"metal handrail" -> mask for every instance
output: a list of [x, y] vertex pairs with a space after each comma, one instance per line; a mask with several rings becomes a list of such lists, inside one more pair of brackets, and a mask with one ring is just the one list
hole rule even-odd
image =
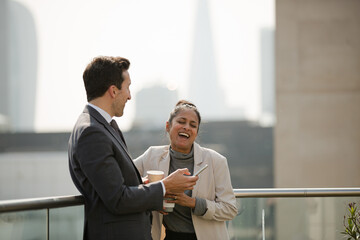
[[66, 207], [70, 206], [83, 205], [84, 203], [84, 198], [81, 196], [77, 196], [71, 195], [73, 196], [64, 196], [50, 197], [42, 198], [22, 199], [14, 200], [0, 201], [0, 213], [5, 213], [9, 212], [18, 211], [35, 210], [46, 209], [46, 240], [50, 240], [50, 214], [49, 209], [54, 208]]
[[234, 189], [235, 196], [238, 198], [269, 198], [282, 197], [280, 198], [287, 197], [295, 198], [306, 197], [343, 197], [356, 196], [360, 196], [360, 188], [266, 188], [260, 189]]
[[38, 198], [24, 199], [12, 200], [0, 201], [0, 213], [5, 212], [19, 211], [32, 210], [45, 209], [65, 207], [71, 206], [82, 205], [84, 204], [84, 198], [80, 195], [77, 196], [73, 195], [68, 196], [60, 196], [52, 197]]
[[[261, 188], [255, 189], [234, 189], [235, 196], [238, 198], [258, 198], [291, 197], [295, 198], [306, 197], [337, 197], [360, 196], [360, 188]], [[70, 196], [63, 196], [40, 198], [24, 199], [0, 201], [0, 213], [16, 211], [20, 211], [42, 209], [47, 209], [64, 207], [80, 205], [84, 205], [84, 198], [80, 195], [72, 195]]]

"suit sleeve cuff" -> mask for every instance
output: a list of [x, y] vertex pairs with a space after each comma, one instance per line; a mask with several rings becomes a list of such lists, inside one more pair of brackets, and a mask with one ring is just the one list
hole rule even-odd
[[163, 192], [163, 196], [165, 196], [166, 192], [165, 186], [163, 182], [164, 181], [160, 181], [162, 186]]

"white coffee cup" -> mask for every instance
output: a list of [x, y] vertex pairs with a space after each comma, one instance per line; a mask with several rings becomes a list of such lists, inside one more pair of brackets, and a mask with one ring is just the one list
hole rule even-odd
[[164, 172], [159, 170], [151, 170], [147, 171], [147, 173], [149, 181], [150, 182], [154, 182], [159, 181], [164, 178]]
[[175, 205], [175, 203], [169, 203], [165, 201], [168, 200], [175, 200], [172, 198], [164, 198], [163, 202], [164, 212], [173, 212], [173, 209]]

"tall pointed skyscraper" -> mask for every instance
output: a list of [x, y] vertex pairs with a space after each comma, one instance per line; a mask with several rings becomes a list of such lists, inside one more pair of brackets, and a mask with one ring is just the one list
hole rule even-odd
[[[8, 93], [7, 97], [8, 113], [7, 117], [11, 124], [10, 125], [11, 130], [16, 131], [30, 132], [34, 131], [35, 119], [37, 84], [38, 52], [38, 43], [36, 31], [36, 26], [34, 17], [29, 9], [24, 5], [17, 1], [8, 1], [8, 23], [9, 23], [7, 44], [8, 48], [8, 73], [7, 80]], [[57, 91], [52, 89], [48, 91]]]
[[261, 113], [260, 120], [262, 124], [270, 126], [274, 124], [275, 118], [275, 106], [274, 102], [275, 98], [274, 85], [275, 72], [274, 61], [274, 29], [265, 28], [261, 30], [261, 92]]
[[8, 96], [8, 79], [7, 81], [8, 75], [8, 68], [7, 56], [8, 58], [7, 49], [8, 47], [7, 34], [2, 34], [8, 32], [7, 24], [8, 26], [8, 19], [7, 14], [8, 16], [7, 8], [8, 10], [8, 5], [7, 1], [0, 0], [0, 32], [1, 30], [0, 39], [0, 95], [0, 132], [8, 130], [7, 116], [9, 115]]
[[211, 120], [222, 118], [225, 110], [225, 104], [223, 92], [218, 83], [216, 59], [215, 58], [214, 47], [210, 20], [208, 4], [207, 0], [198, 0], [198, 4], [196, 16], [193, 50], [192, 51], [192, 59], [190, 69], [189, 96], [189, 100], [193, 102], [199, 109], [204, 119]]

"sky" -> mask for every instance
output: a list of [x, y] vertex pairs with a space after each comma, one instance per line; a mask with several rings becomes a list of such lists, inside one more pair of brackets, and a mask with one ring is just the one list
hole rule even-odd
[[[186, 98], [190, 71], [195, 19], [198, 0], [131, 0], [75, 0], [17, 0], [33, 14], [37, 31], [39, 53], [38, 76], [36, 103], [35, 130], [40, 132], [45, 131], [70, 131], [87, 101], [82, 79], [83, 70], [93, 57], [101, 55], [123, 56], [131, 60], [130, 75], [132, 80], [131, 91], [133, 99], [126, 104], [124, 116], [116, 120], [124, 131], [130, 129], [135, 113], [136, 93], [143, 88], [157, 84], [162, 84], [178, 91], [180, 98]], [[275, 0], [208, 0], [209, 13], [211, 21], [219, 84], [226, 97], [226, 102], [229, 107], [243, 108], [247, 118], [256, 120], [260, 114], [260, 30], [266, 28], [275, 29]]]

